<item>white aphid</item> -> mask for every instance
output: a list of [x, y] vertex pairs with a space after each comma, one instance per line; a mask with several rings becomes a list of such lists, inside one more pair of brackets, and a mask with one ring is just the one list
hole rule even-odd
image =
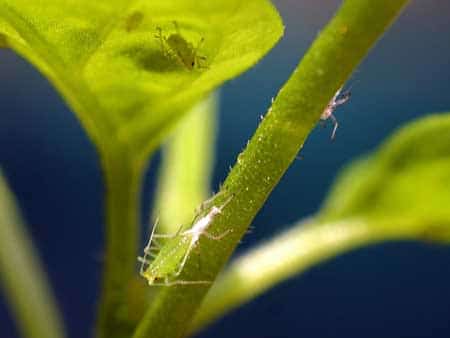
[[220, 207], [213, 206], [207, 215], [206, 215], [195, 222], [191, 229], [182, 232], [182, 236], [190, 236], [190, 243], [185, 255], [180, 265], [178, 275], [182, 270], [186, 262], [188, 257], [191, 252], [197, 245], [199, 240], [202, 235], [210, 239], [215, 240], [219, 240], [221, 239], [232, 231], [232, 229], [228, 229], [219, 235], [214, 235], [206, 231], [212, 223], [215, 217], [222, 212], [223, 208], [231, 201], [232, 196]]
[[[207, 214], [197, 220], [195, 218], [191, 228], [184, 231], [179, 230], [176, 234], [155, 234], [156, 223], [153, 229], [148, 243], [144, 250], [144, 256], [137, 259], [141, 262], [140, 274], [147, 279], [149, 285], [159, 285], [170, 286], [180, 284], [200, 284], [211, 283], [208, 281], [184, 281], [178, 280], [174, 281], [169, 279], [178, 277], [181, 273], [191, 252], [197, 245], [202, 235], [210, 239], [217, 240], [221, 239], [232, 231], [232, 229], [228, 229], [219, 235], [214, 235], [208, 232], [208, 228], [212, 223], [215, 217], [222, 212], [224, 207], [230, 202], [234, 195], [232, 195], [219, 207], [213, 206]], [[175, 271], [163, 271], [159, 265], [149, 261], [149, 257], [156, 258], [155, 250], [159, 250], [160, 247], [156, 240], [159, 238], [173, 238], [181, 235], [182, 238], [180, 243], [184, 243], [183, 246], [188, 242], [182, 259], [178, 267]], [[163, 283], [157, 283], [162, 279]]]
[[338, 122], [336, 118], [333, 114], [337, 107], [346, 103], [349, 99], [352, 93], [348, 90], [341, 95], [342, 88], [343, 87], [339, 88], [322, 113], [320, 119], [324, 121], [330, 119], [332, 120], [334, 126], [333, 129], [331, 137], [332, 141], [334, 139], [336, 131], [338, 127]]

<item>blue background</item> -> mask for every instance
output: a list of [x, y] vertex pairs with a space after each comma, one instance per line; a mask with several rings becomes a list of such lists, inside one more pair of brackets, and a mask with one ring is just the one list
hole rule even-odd
[[[95, 150], [71, 112], [46, 80], [27, 63], [9, 51], [0, 49], [0, 127], [0, 162], [19, 201], [33, 237], [45, 263], [66, 321], [71, 337], [85, 337], [91, 334], [100, 277], [103, 241], [102, 218], [102, 182]], [[391, 243], [355, 251], [328, 262], [280, 285], [226, 317], [202, 333], [201, 337], [376, 337], [450, 337], [450, 248], [416, 243]], [[303, 159], [294, 163], [255, 220], [253, 233], [247, 236], [240, 250], [279, 232], [288, 224], [317, 211], [337, 171], [352, 158], [371, 150], [399, 125], [430, 112], [450, 111], [450, 2], [441, 0], [415, 0], [407, 9], [354, 74], [353, 95], [351, 101], [336, 112], [340, 125], [335, 142], [328, 140], [332, 129], [317, 128], [308, 140], [302, 153]], [[337, 8], [339, 1], [277, 0], [276, 4], [285, 20], [286, 36], [263, 61], [244, 75], [226, 84], [222, 91], [220, 126], [213, 186], [217, 188], [258, 124], [259, 118], [319, 31]], [[0, 299], [0, 337], [18, 337], [5, 306]], [[153, 161], [144, 194], [144, 205], [149, 206], [154, 185], [154, 171], [157, 161]]]

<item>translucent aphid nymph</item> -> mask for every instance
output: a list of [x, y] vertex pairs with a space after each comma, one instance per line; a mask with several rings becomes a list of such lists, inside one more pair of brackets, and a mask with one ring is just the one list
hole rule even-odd
[[[232, 194], [220, 207], [212, 206], [207, 214], [201, 218], [196, 217], [190, 229], [182, 231], [181, 228], [176, 234], [156, 234], [155, 230], [157, 224], [154, 225], [148, 244], [144, 249], [144, 256], [137, 259], [141, 262], [140, 275], [147, 279], [148, 285], [160, 285], [165, 286], [195, 284], [209, 284], [211, 281], [196, 281], [176, 280], [181, 273], [192, 251], [198, 244], [200, 237], [203, 236], [213, 240], [219, 240], [233, 231], [229, 229], [218, 235], [210, 234], [207, 230], [217, 215], [221, 214], [224, 208], [232, 200], [233, 196]], [[176, 238], [179, 240], [170, 242], [163, 246], [158, 243], [158, 239], [167, 239]]]
[[336, 118], [333, 114], [333, 113], [337, 108], [338, 106], [342, 105], [348, 101], [351, 95], [350, 89], [341, 94], [342, 88], [342, 87], [337, 90], [337, 91], [333, 97], [327, 105], [320, 118], [321, 120], [325, 121], [329, 119], [331, 119], [334, 125], [331, 137], [332, 141], [334, 139], [338, 126], [338, 122]]
[[198, 50], [202, 45], [204, 41], [203, 36], [199, 41], [195, 47], [182, 36], [179, 26], [176, 21], [173, 21], [175, 29], [175, 33], [172, 33], [167, 36], [163, 35], [162, 28], [157, 26], [157, 34], [154, 36], [159, 40], [163, 54], [167, 57], [170, 57], [176, 60], [183, 66], [189, 70], [193, 70], [195, 68], [207, 68], [204, 62], [206, 61], [206, 57], [198, 54]]

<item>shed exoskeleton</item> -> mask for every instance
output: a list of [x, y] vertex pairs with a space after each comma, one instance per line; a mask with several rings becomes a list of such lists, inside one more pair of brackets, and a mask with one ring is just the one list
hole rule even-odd
[[[177, 280], [177, 278], [181, 273], [189, 256], [198, 243], [201, 235], [213, 240], [220, 240], [231, 232], [233, 229], [228, 229], [219, 235], [215, 235], [208, 232], [208, 229], [217, 215], [221, 214], [224, 207], [230, 202], [234, 195], [231, 195], [220, 207], [212, 206], [208, 213], [204, 216], [195, 218], [191, 228], [186, 230], [179, 229], [177, 233], [173, 234], [158, 234], [155, 232], [157, 221], [154, 226], [148, 243], [144, 250], [144, 256], [137, 259], [141, 262], [140, 274], [147, 280], [149, 285], [154, 286], [160, 285], [165, 286], [197, 284], [209, 284], [212, 282], [199, 280], [195, 281]], [[157, 239], [172, 239], [179, 236], [179, 240], [170, 242], [166, 245], [162, 247], [158, 243]]]

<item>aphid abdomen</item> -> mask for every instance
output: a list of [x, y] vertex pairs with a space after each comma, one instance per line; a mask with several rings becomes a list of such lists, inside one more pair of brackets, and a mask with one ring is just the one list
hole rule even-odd
[[167, 44], [169, 45], [171, 49], [179, 51], [184, 51], [189, 50], [189, 47], [192, 51], [192, 46], [182, 37], [176, 34], [171, 34], [167, 39]]
[[[203, 235], [208, 238], [214, 240], [219, 240], [231, 232], [233, 229], [228, 229], [219, 235], [211, 234], [207, 231], [216, 216], [220, 214], [225, 206], [232, 200], [235, 194], [231, 194], [228, 198], [221, 206], [213, 206], [207, 214], [195, 221], [190, 229], [183, 231], [179, 230], [176, 234], [172, 235], [164, 234], [155, 234], [156, 222], [152, 231], [149, 242], [144, 251], [144, 257], [138, 260], [142, 262], [141, 269], [141, 275], [147, 279], [149, 285], [163, 285], [168, 286], [182, 284], [209, 284], [211, 281], [185, 281], [176, 279], [181, 273], [192, 251], [197, 245], [201, 236]], [[147, 261], [146, 258], [151, 254], [150, 249], [152, 244], [156, 238], [165, 238], [170, 239], [168, 243], [161, 248], [158, 253], [152, 261]]]
[[195, 58], [194, 49], [192, 45], [188, 42], [181, 36], [176, 34], [172, 34], [167, 38], [166, 42], [170, 49], [177, 57], [182, 64], [186, 67], [191, 70], [195, 65]]
[[160, 279], [164, 279], [175, 275], [179, 269], [179, 264], [185, 257], [186, 253], [189, 249], [190, 241], [190, 237], [184, 236], [179, 240], [176, 240], [162, 248], [158, 255], [149, 265], [142, 274], [143, 277], [145, 277], [150, 285], [156, 280]]

